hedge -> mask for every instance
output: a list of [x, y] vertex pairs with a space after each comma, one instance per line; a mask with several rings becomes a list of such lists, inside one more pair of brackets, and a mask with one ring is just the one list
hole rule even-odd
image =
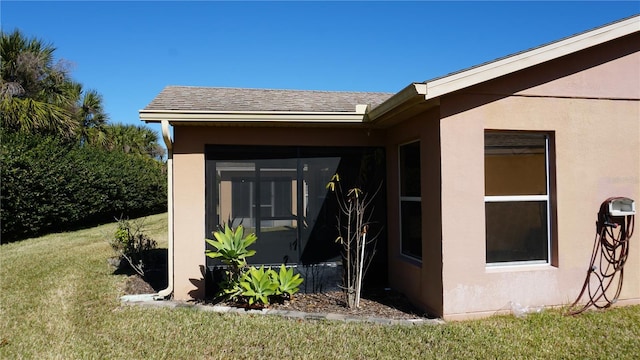
[[55, 138], [15, 133], [2, 135], [0, 147], [0, 210], [1, 242], [5, 243], [48, 232], [65, 230], [113, 220], [122, 216], [139, 216], [166, 211], [166, 169], [164, 164], [147, 156], [127, 154], [123, 152], [106, 150], [73, 144], [66, 144]]

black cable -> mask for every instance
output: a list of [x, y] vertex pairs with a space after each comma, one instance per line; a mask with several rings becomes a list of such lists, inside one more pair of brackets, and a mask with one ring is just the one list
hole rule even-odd
[[[624, 275], [624, 266], [629, 254], [629, 241], [634, 231], [634, 215], [620, 216], [610, 216], [608, 209], [609, 203], [618, 198], [608, 198], [601, 206], [598, 214], [597, 233], [595, 239], [589, 268], [580, 294], [569, 308], [568, 315], [576, 315], [581, 313], [592, 306], [601, 309], [609, 307], [616, 302], [621, 292]], [[617, 284], [614, 296], [610, 298], [607, 294], [609, 289], [617, 278]], [[590, 299], [581, 307], [576, 308], [581, 299], [586, 293]], [[599, 267], [595, 265], [597, 260]], [[617, 234], [615, 230], [619, 227]]]

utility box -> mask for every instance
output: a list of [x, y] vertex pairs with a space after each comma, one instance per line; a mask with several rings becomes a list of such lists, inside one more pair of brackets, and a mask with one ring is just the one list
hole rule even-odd
[[612, 216], [622, 216], [635, 215], [636, 210], [635, 209], [635, 204], [634, 200], [627, 198], [622, 197], [620, 198], [615, 198], [610, 201], [608, 206], [609, 208], [609, 214]]

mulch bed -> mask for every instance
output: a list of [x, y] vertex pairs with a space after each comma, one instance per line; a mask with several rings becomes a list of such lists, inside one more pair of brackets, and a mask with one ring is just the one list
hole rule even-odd
[[[412, 305], [405, 296], [392, 290], [381, 289], [376, 291], [370, 291], [363, 293], [360, 303], [360, 309], [347, 309], [345, 295], [340, 291], [334, 291], [318, 293], [296, 293], [292, 299], [281, 304], [272, 304], [268, 307], [272, 309], [298, 311], [312, 313], [332, 313], [362, 317], [371, 317], [402, 320], [406, 319], [427, 318], [428, 316]], [[153, 293], [161, 289], [155, 289], [138, 275], [130, 275], [127, 280], [124, 291], [128, 294], [144, 294]], [[234, 305], [226, 303], [225, 305]]]
[[340, 291], [335, 291], [319, 293], [301, 293], [295, 294], [291, 300], [287, 301], [283, 304], [272, 304], [269, 308], [298, 311], [313, 313], [333, 313], [363, 317], [371, 317], [393, 319], [409, 319], [424, 318], [428, 316], [413, 306], [403, 295], [391, 290], [380, 290], [378, 291], [370, 291], [363, 294], [360, 300], [360, 307], [356, 309], [349, 309], [346, 305], [346, 297], [344, 293]]

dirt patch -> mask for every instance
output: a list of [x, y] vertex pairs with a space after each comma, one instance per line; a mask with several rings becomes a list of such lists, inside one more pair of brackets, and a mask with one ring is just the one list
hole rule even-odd
[[126, 281], [124, 290], [125, 294], [129, 295], [140, 294], [149, 294], [157, 292], [149, 283], [144, 280], [137, 274], [128, 276]]

